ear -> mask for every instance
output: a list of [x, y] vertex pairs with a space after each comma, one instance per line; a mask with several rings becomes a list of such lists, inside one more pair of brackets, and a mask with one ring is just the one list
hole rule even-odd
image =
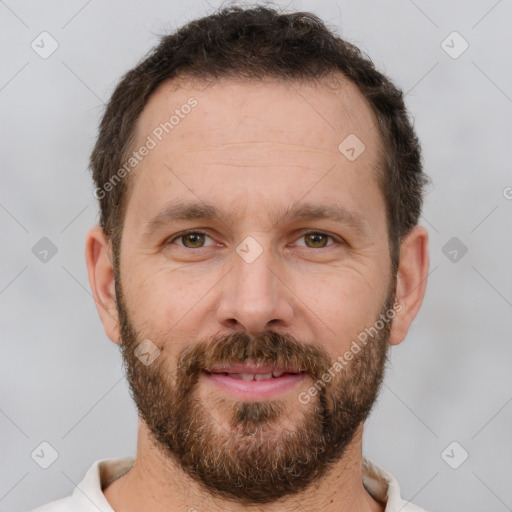
[[428, 242], [428, 234], [424, 226], [416, 226], [406, 236], [401, 244], [399, 265], [397, 273], [396, 299], [400, 306], [396, 308], [396, 314], [392, 324], [389, 343], [396, 346], [403, 341], [413, 320], [418, 312], [422, 303], [426, 289], [429, 265]]
[[90, 286], [93, 294], [94, 300], [106, 334], [115, 344], [120, 344], [120, 336], [115, 291], [115, 281], [111, 250], [109, 242], [103, 230], [100, 226], [95, 226], [87, 232], [85, 253]]

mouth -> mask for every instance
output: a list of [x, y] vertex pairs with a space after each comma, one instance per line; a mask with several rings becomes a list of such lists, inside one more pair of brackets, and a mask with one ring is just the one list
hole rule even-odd
[[291, 368], [268, 365], [261, 366], [250, 364], [234, 364], [236, 365], [215, 366], [208, 370], [204, 370], [202, 374], [210, 383], [223, 393], [227, 393], [239, 399], [250, 400], [266, 400], [281, 395], [297, 386], [306, 376], [306, 372], [298, 368]]

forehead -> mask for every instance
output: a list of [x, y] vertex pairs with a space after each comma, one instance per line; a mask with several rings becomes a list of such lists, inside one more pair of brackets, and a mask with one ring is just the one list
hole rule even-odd
[[[225, 78], [216, 81], [200, 82], [185, 77], [166, 81], [152, 94], [137, 123], [136, 130], [136, 142], [143, 143], [146, 136], [154, 132], [163, 123], [171, 121], [171, 130], [161, 134], [169, 143], [172, 138], [176, 143], [197, 146], [200, 142], [225, 143], [227, 137], [236, 135], [237, 142], [252, 142], [255, 135], [277, 142], [288, 142], [302, 143], [306, 148], [311, 146], [311, 136], [314, 132], [314, 149], [333, 151], [333, 138], [341, 141], [352, 132], [367, 142], [367, 146], [375, 146], [379, 139], [375, 129], [377, 125], [375, 116], [367, 101], [355, 85], [338, 74], [314, 82], [310, 80], [301, 82], [272, 79], [242, 81]], [[193, 102], [198, 104], [191, 109], [187, 107]]]
[[152, 139], [154, 146], [132, 172], [129, 202], [149, 216], [164, 204], [190, 196], [197, 200], [206, 197], [221, 202], [235, 194], [240, 198], [239, 211], [246, 211], [250, 204], [246, 198], [265, 198], [265, 205], [271, 205], [273, 197], [282, 206], [299, 199], [306, 192], [314, 204], [315, 198], [343, 202], [343, 206], [360, 206], [373, 200], [378, 192], [377, 173], [380, 142], [374, 113], [356, 86], [338, 76], [315, 82], [293, 82], [261, 80], [238, 81], [227, 78], [208, 83], [182, 79], [168, 81], [161, 85], [150, 98], [137, 123], [133, 149], [137, 150]]

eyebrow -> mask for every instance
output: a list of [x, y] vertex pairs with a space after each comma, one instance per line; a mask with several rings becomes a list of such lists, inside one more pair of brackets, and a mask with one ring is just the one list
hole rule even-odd
[[[353, 227], [361, 234], [365, 235], [367, 231], [367, 223], [366, 219], [340, 205], [335, 204], [323, 205], [308, 203], [298, 203], [277, 213], [270, 216], [273, 227], [280, 223], [301, 220], [318, 220], [322, 219], [331, 220]], [[184, 202], [180, 201], [169, 205], [151, 219], [144, 224], [144, 234], [149, 235], [176, 221], [203, 220], [217, 220], [225, 223], [230, 216], [227, 212], [224, 213], [214, 205], [203, 202]]]

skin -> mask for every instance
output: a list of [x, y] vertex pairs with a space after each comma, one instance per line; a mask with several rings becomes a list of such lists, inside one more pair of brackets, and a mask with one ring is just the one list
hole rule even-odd
[[[136, 149], [154, 129], [193, 95], [199, 103], [141, 162], [133, 175], [122, 236], [120, 270], [130, 320], [147, 338], [168, 340], [160, 348], [170, 369], [181, 352], [196, 340], [240, 330], [252, 334], [271, 329], [316, 342], [334, 359], [345, 352], [358, 332], [374, 323], [385, 300], [391, 280], [384, 198], [378, 186], [376, 172], [380, 142], [373, 113], [355, 86], [341, 79], [336, 87], [325, 79], [318, 83], [242, 82], [224, 79], [209, 85], [186, 82], [166, 82], [152, 95], [137, 124]], [[141, 419], [139, 426], [136, 462], [132, 470], [105, 489], [104, 494], [116, 512], [199, 510], [240, 511], [240, 505], [208, 495], [155, 447], [150, 431]], [[243, 509], [264, 511], [323, 510], [379, 511], [385, 509], [363, 488], [361, 466], [363, 425], [334, 469], [299, 497]], [[423, 300], [428, 272], [428, 239], [426, 229], [417, 225], [402, 242], [395, 297], [403, 307], [393, 320], [389, 340], [391, 346], [401, 343]], [[99, 225], [87, 234], [86, 255], [90, 284], [105, 331], [114, 343], [121, 344], [116, 303], [111, 247]], [[148, 222], [168, 204], [191, 200], [209, 202], [227, 214], [220, 220], [170, 221], [157, 230], [148, 230]], [[284, 221], [274, 222], [283, 209], [305, 202], [319, 205], [340, 204], [361, 219], [364, 234], [351, 225], [328, 219]], [[220, 426], [227, 421], [227, 413], [212, 406], [222, 393], [203, 380], [198, 387], [199, 395]], [[297, 394], [313, 384], [307, 380], [298, 388], [280, 397], [291, 411], [278, 425], [291, 429], [303, 413], [296, 406]], [[350, 134], [356, 134], [367, 148], [355, 161], [349, 161], [337, 147]], [[237, 254], [236, 247], [249, 235], [261, 245], [262, 255], [249, 264]], [[205, 231], [205, 247], [197, 249], [184, 247], [185, 239], [170, 240], [175, 234], [188, 229]], [[316, 247], [305, 234], [312, 231], [331, 235], [324, 247]]]

